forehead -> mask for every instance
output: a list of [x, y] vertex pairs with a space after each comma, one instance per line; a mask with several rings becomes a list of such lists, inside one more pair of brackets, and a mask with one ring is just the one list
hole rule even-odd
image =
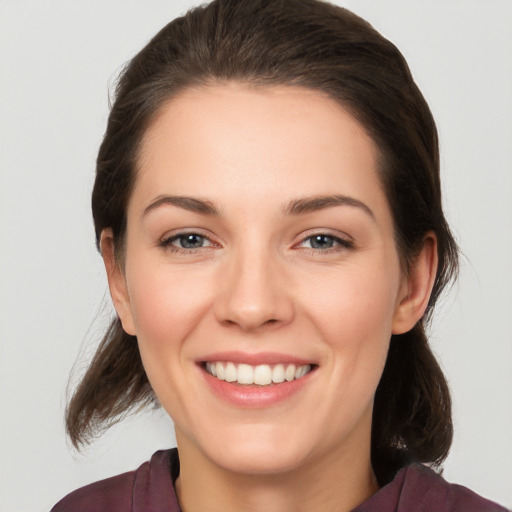
[[379, 195], [383, 198], [377, 171], [378, 151], [373, 141], [359, 123], [336, 102], [320, 92], [298, 87], [280, 86], [253, 87], [235, 83], [229, 83], [186, 90], [163, 105], [144, 136], [138, 161], [136, 193], [145, 195], [170, 194], [199, 194], [215, 201], [230, 201], [245, 194], [254, 202], [273, 200], [283, 202], [289, 197], [317, 194]]

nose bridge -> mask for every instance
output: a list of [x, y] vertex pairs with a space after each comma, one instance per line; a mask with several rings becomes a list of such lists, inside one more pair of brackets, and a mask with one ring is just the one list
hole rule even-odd
[[252, 330], [265, 325], [289, 322], [293, 314], [292, 302], [287, 294], [286, 278], [279, 263], [279, 257], [268, 243], [264, 244], [258, 243], [254, 240], [233, 248], [228, 256], [223, 270], [221, 291], [217, 297], [216, 312], [218, 318], [222, 323], [236, 324], [244, 330]]

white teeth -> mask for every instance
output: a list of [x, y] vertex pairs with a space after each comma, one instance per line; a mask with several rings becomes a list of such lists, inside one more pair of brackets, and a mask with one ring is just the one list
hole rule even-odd
[[272, 383], [272, 371], [269, 365], [260, 365], [255, 368], [254, 373], [254, 384], [261, 385], [268, 385]]
[[224, 380], [227, 382], [237, 382], [238, 384], [249, 385], [254, 384], [264, 386], [272, 384], [278, 384], [286, 381], [290, 382], [303, 377], [311, 371], [311, 365], [307, 365], [297, 366], [293, 364], [284, 365], [279, 363], [273, 367], [269, 365], [258, 365], [254, 367], [246, 364], [235, 364], [231, 362], [224, 363], [220, 362], [209, 362], [204, 366], [207, 372], [220, 380]]
[[290, 382], [291, 381], [293, 381], [295, 377], [295, 372], [296, 370], [295, 365], [291, 364], [287, 366], [285, 372], [285, 379]]
[[218, 375], [217, 374], [216, 369], [216, 365], [217, 364], [208, 362], [207, 364], [206, 362], [206, 368], [207, 372], [214, 376]]
[[244, 364], [240, 364], [239, 366], [238, 364], [238, 376], [237, 380], [239, 384], [253, 384], [254, 380], [254, 375], [253, 368], [249, 365]]
[[295, 379], [299, 379], [305, 376], [306, 374], [309, 370], [308, 366], [300, 366], [302, 367], [298, 367], [295, 372]]
[[225, 367], [224, 377], [225, 381], [229, 382], [233, 382], [237, 380], [237, 369], [235, 365], [231, 362], [228, 362]]
[[221, 362], [217, 362], [216, 365], [216, 377], [220, 380], [224, 380], [224, 367]]
[[273, 368], [272, 373], [272, 381], [275, 383], [280, 383], [284, 381], [285, 379], [285, 374], [284, 367], [282, 364], [278, 364]]

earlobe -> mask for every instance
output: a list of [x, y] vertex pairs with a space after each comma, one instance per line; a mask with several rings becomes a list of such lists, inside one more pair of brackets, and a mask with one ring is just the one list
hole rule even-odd
[[434, 283], [437, 270], [438, 261], [437, 250], [437, 238], [433, 232], [428, 232], [424, 239], [422, 248], [411, 267], [408, 274], [404, 279], [397, 305], [393, 319], [392, 334], [402, 334], [409, 331], [422, 317], [426, 311]]
[[110, 228], [102, 230], [100, 241], [100, 248], [107, 275], [110, 293], [116, 311], [120, 319], [124, 330], [131, 335], [136, 335], [131, 308], [124, 272], [116, 258], [115, 251], [114, 240], [112, 230]]

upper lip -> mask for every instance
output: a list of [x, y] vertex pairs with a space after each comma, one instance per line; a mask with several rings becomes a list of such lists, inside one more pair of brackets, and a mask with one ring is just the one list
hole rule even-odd
[[311, 360], [287, 354], [272, 352], [249, 353], [237, 351], [225, 351], [223, 352], [215, 352], [196, 359], [196, 363], [217, 362], [232, 362], [236, 364], [247, 364], [253, 366], [264, 364], [270, 365], [285, 364], [294, 364], [300, 366], [309, 364], [312, 365], [316, 363]]

